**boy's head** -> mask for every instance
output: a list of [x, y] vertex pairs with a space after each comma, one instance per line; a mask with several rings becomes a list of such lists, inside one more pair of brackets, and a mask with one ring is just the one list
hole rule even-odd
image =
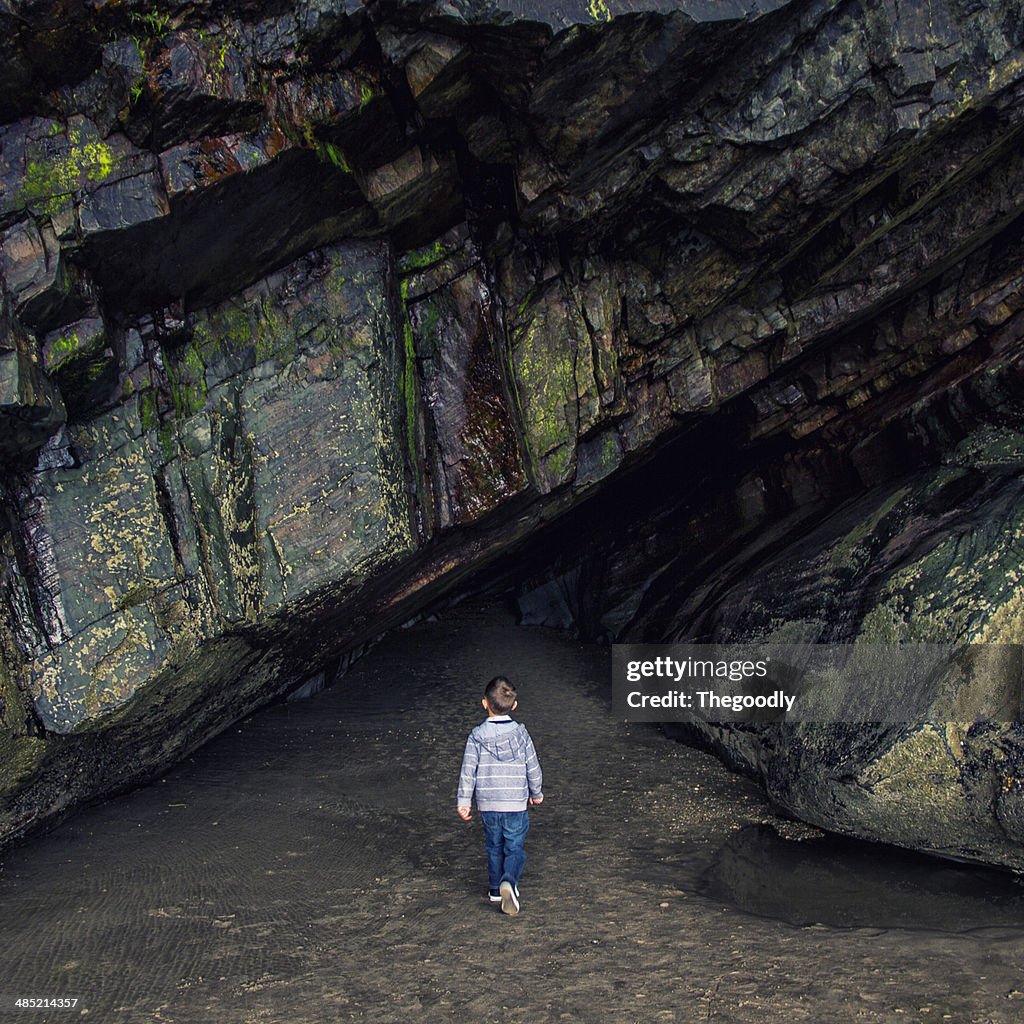
[[487, 685], [482, 703], [490, 716], [507, 715], [517, 707], [517, 690], [505, 676], [496, 676]]

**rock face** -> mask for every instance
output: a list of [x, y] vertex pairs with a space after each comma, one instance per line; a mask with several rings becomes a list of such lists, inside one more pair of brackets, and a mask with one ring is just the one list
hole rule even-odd
[[[405, 0], [141, 5], [15, 3], [0, 13], [0, 272], [0, 836], [15, 836], [77, 802], [134, 782], [511, 553], [545, 590], [539, 601], [604, 634], [652, 639], [759, 629], [758, 601], [788, 621], [812, 617], [824, 635], [857, 636], [866, 622], [914, 632], [957, 613], [956, 637], [1014, 636], [1013, 444], [994, 462], [979, 429], [1014, 432], [1022, 334], [1024, 18], [1014, 2], [857, 3], [678, 0], [450, 3]], [[998, 776], [993, 761], [958, 819], [889, 833], [854, 806], [837, 827], [1005, 863], [1018, 837], [1008, 796], [1002, 840], [966, 841]], [[906, 536], [948, 604], [922, 609], [899, 589], [906, 557], [878, 558], [890, 538]], [[766, 741], [720, 734], [714, 740], [769, 775]], [[565, 515], [584, 522], [593, 552], [543, 540]], [[781, 740], [771, 750], [779, 772], [812, 772]], [[828, 816], [773, 782], [773, 796], [817, 821]], [[976, 741], [978, 751], [1017, 750], [1012, 730]], [[956, 540], [967, 530], [990, 553], [984, 569]], [[959, 559], [980, 574], [962, 587], [944, 570]], [[859, 739], [829, 739], [829, 757]]]
[[[811, 464], [801, 482], [829, 490], [835, 497], [794, 507], [776, 466], [766, 459], [757, 468], [768, 482], [761, 494], [766, 500], [751, 517], [749, 480], [729, 481], [699, 473], [693, 479], [717, 495], [716, 524], [707, 524], [687, 494], [660, 504], [639, 536], [610, 530], [585, 553], [564, 544], [557, 576], [530, 587], [520, 601], [530, 619], [553, 622], [560, 614], [587, 633], [627, 640], [871, 643], [917, 642], [971, 644], [960, 688], [950, 693], [937, 675], [924, 723], [889, 724], [792, 722], [768, 725], [732, 725], [710, 722], [668, 727], [715, 750], [733, 767], [760, 778], [776, 804], [805, 820], [839, 831], [958, 859], [977, 860], [1024, 871], [1023, 815], [1024, 729], [1018, 721], [1000, 721], [1002, 703], [1020, 711], [1020, 646], [1024, 626], [1016, 550], [1023, 527], [1020, 517], [1024, 436], [1016, 426], [1023, 412], [1020, 365], [981, 375], [908, 413], [901, 429], [943, 445], [922, 465], [839, 501], [852, 476], [849, 454], [833, 448], [826, 453], [831, 467]], [[993, 708], [992, 721], [974, 722], [975, 708]]]

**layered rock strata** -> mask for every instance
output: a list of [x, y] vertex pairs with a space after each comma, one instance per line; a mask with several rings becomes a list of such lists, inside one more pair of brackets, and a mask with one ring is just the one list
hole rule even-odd
[[[923, 462], [931, 441], [915, 442], [913, 411], [933, 397], [997, 376], [1008, 388], [1021, 348], [1024, 26], [1015, 3], [669, 2], [287, 2], [276, 4], [17, 4], [1, 14], [0, 245], [3, 297], [0, 343], [0, 696], [0, 834], [14, 836], [81, 800], [145, 778], [225, 725], [435, 600], [566, 512], [605, 501], [652, 457], [669, 475], [705, 450], [740, 475], [736, 487], [689, 495], [688, 514], [719, 557], [785, 504], [808, 515]], [[679, 592], [634, 620], [640, 634], [682, 635], [693, 613]], [[648, 589], [642, 577], [617, 618], [624, 631]], [[706, 559], [691, 588], [711, 588], [714, 566]], [[773, 465], [779, 487], [741, 468]], [[914, 623], [918, 609], [892, 606], [899, 622]]]

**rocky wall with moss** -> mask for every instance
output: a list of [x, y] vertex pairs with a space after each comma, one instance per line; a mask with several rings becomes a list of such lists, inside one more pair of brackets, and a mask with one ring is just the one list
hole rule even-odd
[[[1024, 331], [1022, 272], [1024, 27], [1019, 3], [651, 0], [489, 3], [326, 0], [124, 3], [15, 3], [0, 13], [0, 274], [0, 763], [0, 836], [15, 836], [82, 801], [146, 778], [221, 728], [470, 579], [573, 510], [613, 500], [615, 483], [705, 445], [733, 469], [777, 457], [793, 509], [812, 509], [893, 477], [895, 454], [913, 446], [907, 411], [932, 397], [1015, 364]], [[691, 512], [721, 551], [765, 517], [769, 490], [750, 474]], [[849, 461], [842, 488], [819, 485], [820, 452]], [[666, 636], [686, 618], [681, 608], [658, 619]], [[621, 599], [633, 609], [644, 585]]]
[[[1024, 870], [1024, 729], [1020, 720], [1024, 597], [1019, 560], [1024, 472], [1024, 362], [1018, 357], [911, 404], [875, 438], [867, 431], [848, 431], [848, 443], [771, 445], [759, 449], [746, 464], [725, 464], [719, 451], [676, 454], [681, 481], [635, 486], [615, 517], [565, 523], [564, 533], [547, 539], [548, 567], [509, 575], [518, 583], [520, 607], [527, 622], [572, 628], [587, 638], [636, 643], [858, 644], [867, 659], [878, 644], [920, 643], [932, 667], [906, 693], [891, 650], [862, 675], [850, 668], [838, 688], [789, 678], [787, 692], [798, 694], [796, 711], [771, 722], [727, 724], [708, 712], [664, 728], [717, 753], [732, 767], [759, 780], [780, 809], [830, 830], [955, 858]], [[865, 479], [865, 440], [887, 457]], [[850, 711], [869, 701], [883, 712], [876, 723]]]

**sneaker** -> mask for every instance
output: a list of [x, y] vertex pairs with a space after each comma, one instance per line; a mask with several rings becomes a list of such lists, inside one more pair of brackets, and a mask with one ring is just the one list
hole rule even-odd
[[496, 890], [489, 890], [487, 896], [490, 903], [500, 903], [502, 899], [500, 891]]
[[520, 906], [516, 887], [508, 881], [503, 881], [500, 887], [501, 911], [506, 914], [510, 915], [514, 915], [519, 912]]

